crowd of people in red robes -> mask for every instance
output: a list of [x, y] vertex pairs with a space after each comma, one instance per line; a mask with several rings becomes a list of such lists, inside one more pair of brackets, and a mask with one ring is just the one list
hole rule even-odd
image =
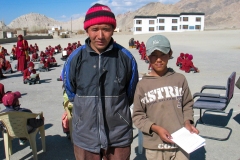
[[[3, 47], [0, 46], [0, 79], [5, 78], [7, 77], [2, 74], [9, 74], [13, 73], [12, 67], [10, 62], [17, 60], [17, 63], [14, 68], [24, 74], [24, 71], [29, 70], [29, 65], [35, 64], [32, 62], [36, 62], [40, 61], [39, 66], [39, 71], [49, 71], [50, 66], [51, 67], [55, 67], [57, 66], [57, 62], [53, 55], [61, 52], [62, 50], [61, 45], [59, 44], [54, 47], [51, 47], [51, 45], [47, 46], [45, 50], [46, 51], [41, 51], [41, 52], [36, 42], [33, 46], [32, 44], [29, 45], [27, 40], [24, 39], [22, 35], [18, 36], [17, 44], [13, 46], [11, 50], [11, 54], [8, 54], [7, 50]], [[78, 43], [74, 43], [67, 49], [73, 48], [72, 50], [81, 45], [79, 40], [79, 42]], [[10, 55], [10, 61], [6, 60], [5, 56], [7, 56]], [[25, 81], [25, 79], [23, 74], [23, 81]]]
[[81, 44], [79, 40], [78, 42], [70, 43], [68, 43], [67, 47], [63, 49], [62, 56], [62, 58], [61, 59], [65, 61], [70, 54], [76, 49], [81, 46]]
[[[193, 59], [193, 55], [186, 53], [187, 54], [181, 53], [180, 54], [178, 58], [177, 57], [176, 65], [180, 67], [179, 68], [187, 73], [191, 72], [192, 70], [195, 73], [197, 73], [201, 71], [196, 67], [194, 65], [192, 61]], [[146, 54], [146, 47], [144, 42], [142, 40], [141, 44], [138, 40], [136, 42], [132, 37], [129, 41], [129, 47], [131, 48], [135, 48], [137, 49], [139, 53], [141, 58], [139, 59], [146, 61], [144, 62], [149, 63], [148, 70], [152, 69], [151, 68], [151, 64], [149, 62], [148, 56]], [[132, 46], [133, 44], [134, 42], [134, 47]]]
[[[17, 45], [13, 45], [13, 46], [10, 57], [11, 61], [16, 60], [18, 60], [17, 65], [16, 67], [17, 71], [22, 71], [20, 72], [24, 73], [24, 71], [28, 69], [29, 71], [29, 64], [35, 64], [29, 62], [36, 62], [40, 61], [39, 64], [38, 68], [40, 72], [45, 71], [49, 71], [49, 68], [57, 66], [57, 62], [53, 55], [59, 53], [63, 51], [65, 51], [66, 55], [62, 54], [62, 60], [66, 60], [69, 55], [76, 49], [81, 46], [81, 45], [80, 41], [72, 43], [68, 43], [67, 47], [62, 50], [62, 48], [60, 44], [54, 47], [50, 45], [45, 48], [45, 51], [40, 51], [39, 47], [38, 47], [37, 43], [28, 45], [28, 44], [27, 40], [24, 40], [22, 35], [19, 35], [18, 38]], [[5, 53], [6, 52], [2, 52], [3, 54], [0, 53], [0, 57], [3, 57], [5, 61]], [[5, 67], [5, 71], [7, 69], [8, 71], [9, 67]], [[1, 70], [0, 75], [1, 76], [2, 75], [2, 71]], [[26, 77], [22, 79], [25, 81]], [[5, 63], [9, 65], [11, 63]], [[31, 58], [30, 60], [30, 56], [31, 54]], [[40, 54], [37, 53], [41, 52], [40, 53]], [[3, 65], [6, 66], [8, 65]], [[12, 68], [11, 71], [12, 73]]]
[[134, 41], [134, 46], [136, 47], [133, 47], [137, 49], [139, 53], [141, 58], [139, 59], [146, 61], [144, 62], [149, 63], [148, 70], [152, 69], [151, 68], [151, 64], [149, 62], [148, 56], [146, 54], [146, 47], [144, 42], [142, 40], [141, 44], [138, 40], [136, 41]]
[[195, 74], [196, 73], [200, 72], [198, 68], [194, 66], [193, 61], [192, 63], [193, 57], [193, 55], [186, 53], [187, 54], [181, 53], [180, 54], [178, 58], [177, 57], [176, 65], [180, 67], [179, 68], [187, 73], [191, 72], [192, 70]]

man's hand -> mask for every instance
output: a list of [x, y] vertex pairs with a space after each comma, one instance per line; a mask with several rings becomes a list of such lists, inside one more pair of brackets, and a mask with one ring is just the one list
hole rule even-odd
[[161, 140], [167, 143], [175, 143], [170, 139], [172, 139], [171, 135], [168, 131], [161, 127], [154, 124], [151, 126], [151, 130], [158, 134]]
[[188, 121], [185, 121], [184, 125], [186, 129], [190, 131], [192, 133], [200, 134], [199, 133], [199, 132], [190, 122], [190, 120], [186, 120]]

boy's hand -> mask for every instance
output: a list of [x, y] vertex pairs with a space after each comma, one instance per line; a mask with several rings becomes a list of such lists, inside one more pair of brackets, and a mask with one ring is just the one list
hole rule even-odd
[[188, 120], [186, 121], [185, 121], [184, 125], [186, 129], [190, 131], [190, 133], [194, 133], [199, 134], [199, 131], [191, 124], [189, 120]]
[[175, 143], [170, 139], [172, 139], [171, 135], [168, 131], [161, 127], [154, 124], [151, 126], [151, 130], [158, 134], [161, 140], [167, 143]]

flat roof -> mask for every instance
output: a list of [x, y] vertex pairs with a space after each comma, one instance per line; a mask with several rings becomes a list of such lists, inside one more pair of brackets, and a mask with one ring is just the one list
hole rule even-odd
[[139, 18], [157, 18], [157, 16], [135, 16], [134, 19]]
[[181, 12], [180, 15], [205, 15], [205, 13], [199, 12]]
[[157, 17], [179, 17], [181, 15], [179, 14], [158, 14]]
[[199, 12], [182, 12], [179, 14], [157, 14], [157, 16], [137, 16], [139, 15], [134, 16], [134, 19], [141, 18], [141, 19], [144, 18], [150, 18], [165, 17], [180, 17], [182, 15], [205, 15], [205, 13]]

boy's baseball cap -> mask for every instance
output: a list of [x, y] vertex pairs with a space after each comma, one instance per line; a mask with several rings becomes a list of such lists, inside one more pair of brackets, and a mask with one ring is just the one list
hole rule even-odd
[[150, 56], [152, 52], [154, 52], [156, 50], [160, 51], [165, 54], [168, 54], [171, 48], [170, 42], [169, 41], [165, 36], [161, 35], [155, 35], [151, 37], [147, 40], [146, 47], [147, 56]]
[[5, 94], [2, 99], [2, 102], [4, 106], [12, 106], [13, 105], [17, 102], [18, 98], [22, 97], [21, 96], [21, 93], [18, 91], [14, 92], [10, 92]]

